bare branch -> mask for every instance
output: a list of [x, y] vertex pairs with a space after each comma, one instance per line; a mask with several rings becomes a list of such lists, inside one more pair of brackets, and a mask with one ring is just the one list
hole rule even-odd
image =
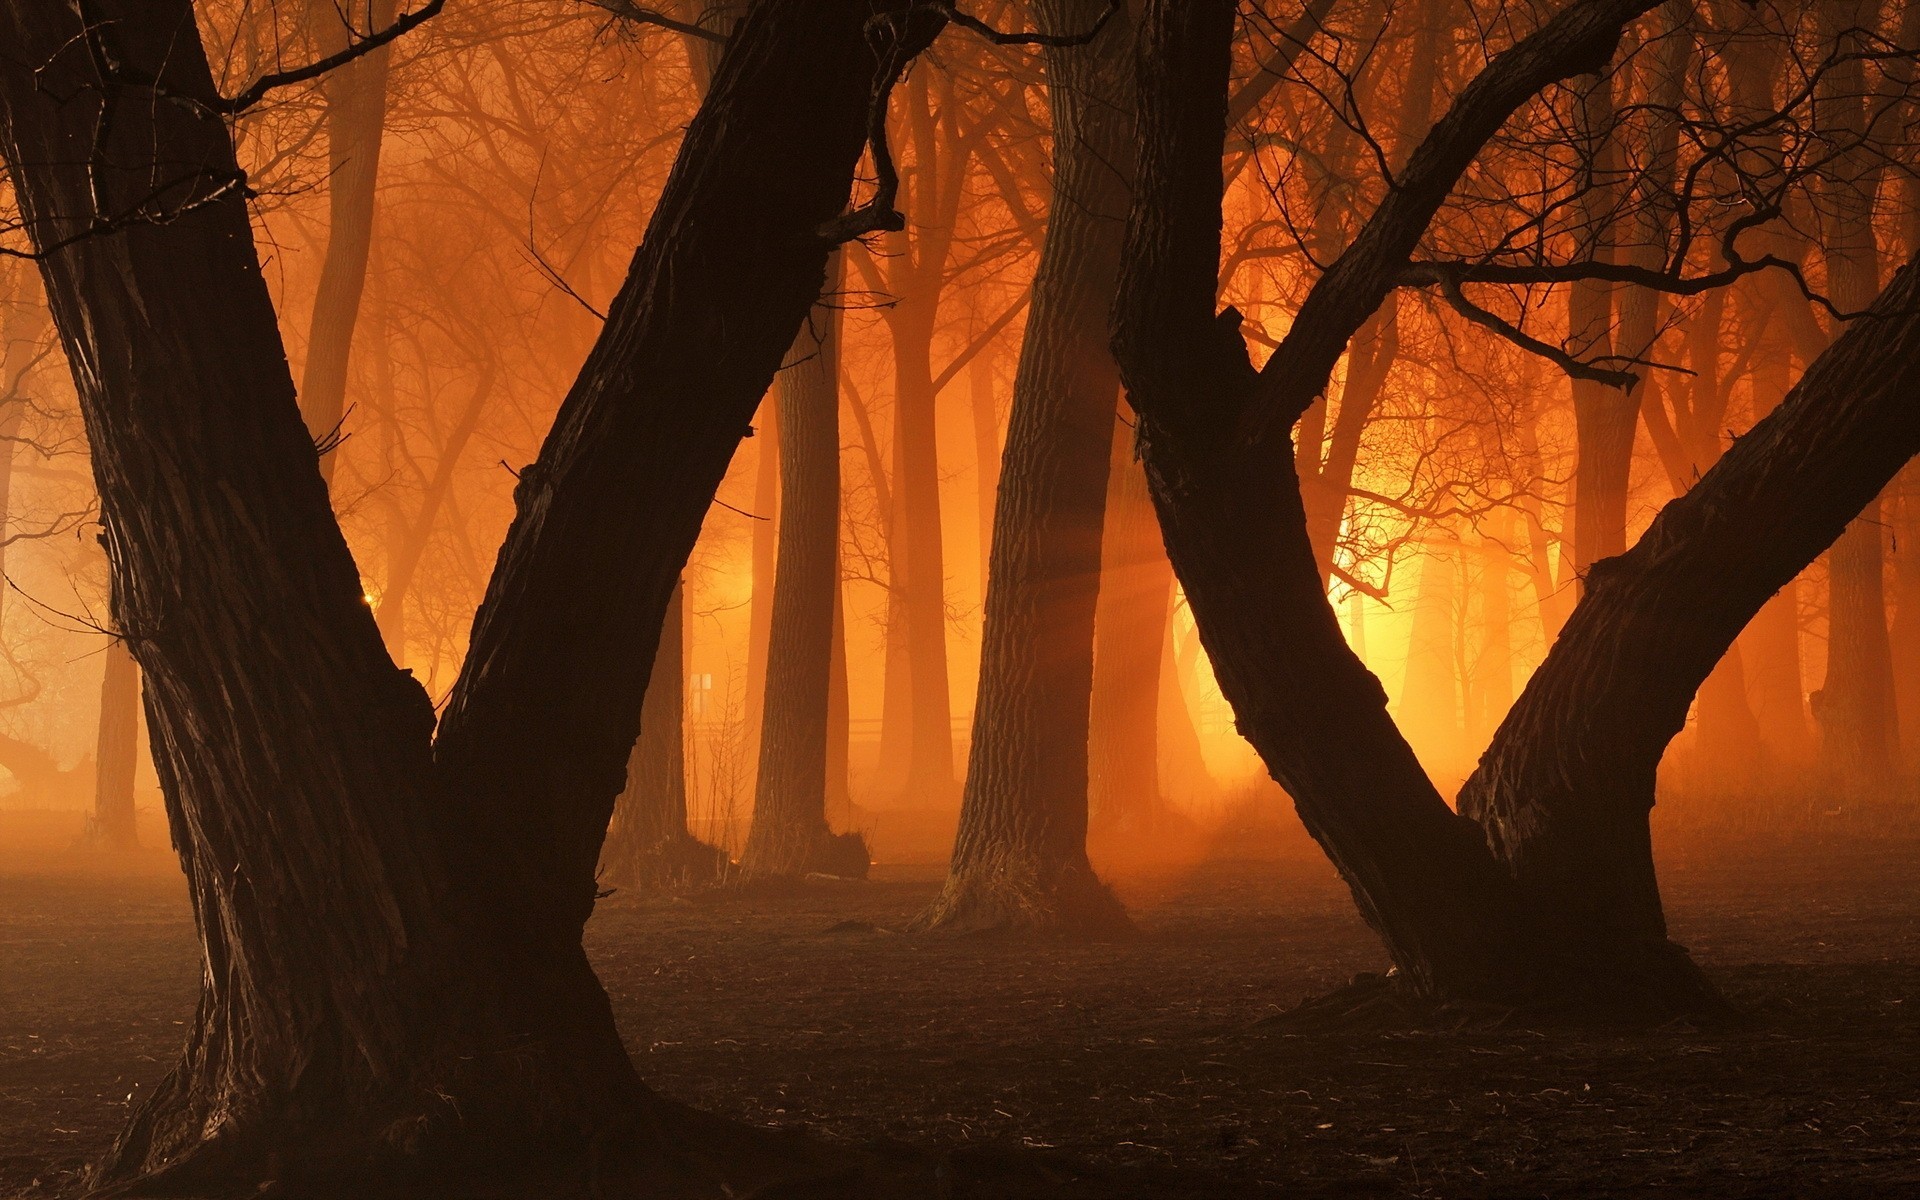
[[729, 36], [699, 25], [675, 19], [655, 9], [643, 7], [626, 0], [584, 0], [589, 4], [604, 11], [617, 18], [636, 24], [654, 25], [686, 36], [724, 45], [729, 41]]
[[301, 67], [263, 76], [238, 96], [217, 99], [211, 107], [224, 114], [234, 115], [251, 109], [274, 90], [314, 79], [378, 50], [438, 15], [444, 6], [446, 0], [429, 0], [423, 7], [400, 16], [389, 26], [352, 43], [342, 50]]

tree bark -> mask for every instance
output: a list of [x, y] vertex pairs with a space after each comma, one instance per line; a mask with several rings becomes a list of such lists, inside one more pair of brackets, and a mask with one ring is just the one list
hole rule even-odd
[[104, 2], [81, 14], [52, 0], [7, 0], [0, 11], [0, 140], [73, 371], [89, 433], [113, 580], [112, 615], [144, 673], [152, 742], [206, 957], [201, 1001], [181, 1063], [140, 1105], [98, 1179], [181, 1193], [284, 1189], [552, 1195], [564, 1187], [657, 1194], [757, 1187], [797, 1154], [683, 1115], [639, 1084], [578, 938], [594, 899], [594, 864], [639, 722], [641, 695], [673, 584], [738, 439], [821, 285], [828, 248], [817, 231], [844, 206], [863, 140], [874, 61], [859, 0], [761, 0], [737, 31], [591, 359], [516, 496], [519, 505], [437, 745], [428, 697], [385, 653], [302, 422], [251, 233], [239, 174], [189, 4]]
[[[920, 920], [924, 928], [1110, 931], [1127, 924], [1118, 903], [1095, 877], [1086, 856], [1088, 724], [1102, 529], [1117, 378], [1106, 333], [1106, 314], [1116, 278], [1132, 167], [1128, 120], [1132, 107], [1130, 23], [1122, 12], [1088, 45], [1047, 51], [1054, 136], [1054, 192], [1018, 369], [996, 508], [973, 735], [955, 849], [943, 894]], [[1064, 32], [1088, 28], [1108, 9], [1101, 0], [1048, 0], [1037, 9], [1043, 27]]]
[[832, 685], [835, 599], [839, 586], [839, 375], [837, 310], [817, 308], [796, 338], [779, 382], [780, 452], [778, 570], [773, 582], [765, 695], [753, 816], [739, 868], [747, 876], [797, 876], [815, 872], [864, 879], [870, 862], [865, 842], [857, 832], [834, 836], [827, 823], [829, 716]]

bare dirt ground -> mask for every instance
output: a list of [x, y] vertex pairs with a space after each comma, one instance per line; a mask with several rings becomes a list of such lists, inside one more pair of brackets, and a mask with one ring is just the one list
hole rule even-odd
[[[1741, 1031], [1298, 1034], [1261, 1019], [1384, 963], [1336, 879], [1295, 840], [1225, 835], [1202, 862], [1118, 871], [1117, 889], [1139, 920], [1138, 939], [1090, 946], [892, 934], [934, 894], [937, 867], [883, 866], [872, 883], [811, 885], [791, 895], [603, 904], [588, 939], [645, 1076], [668, 1095], [753, 1123], [810, 1127], [831, 1138], [1013, 1149], [1105, 1164], [1128, 1186], [1170, 1196], [1597, 1197], [1920, 1197], [1920, 899], [1911, 880], [1920, 840], [1904, 835], [1686, 841], [1662, 860], [1673, 929], [1755, 1019]], [[48, 1193], [112, 1137], [131, 1095], [155, 1082], [176, 1052], [195, 992], [197, 955], [181, 882], [157, 853], [128, 868], [60, 854], [28, 861], [0, 850], [0, 1195]]]

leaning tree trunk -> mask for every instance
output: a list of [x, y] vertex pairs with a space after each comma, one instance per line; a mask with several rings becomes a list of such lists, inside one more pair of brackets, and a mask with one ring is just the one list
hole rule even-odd
[[836, 594], [839, 588], [839, 379], [837, 311], [816, 310], [793, 344], [779, 396], [781, 430], [778, 565], [773, 583], [766, 683], [753, 816], [740, 866], [746, 876], [796, 876], [815, 872], [844, 877], [865, 877], [870, 862], [864, 841], [857, 832], [835, 836], [828, 827], [826, 812]]
[[137, 664], [122, 642], [115, 640], [108, 645], [101, 692], [95, 758], [95, 791], [91, 830], [95, 843], [110, 850], [130, 850], [137, 846], [135, 787], [137, 768], [139, 687]]
[[689, 831], [684, 730], [685, 687], [684, 586], [676, 584], [670, 599], [643, 700], [639, 735], [629, 756], [625, 784], [616, 802], [601, 856], [602, 878], [610, 885], [646, 893], [684, 891], [715, 882], [729, 865], [724, 851], [698, 839]]
[[[340, 437], [352, 344], [365, 286], [372, 239], [377, 178], [385, 121], [390, 48], [383, 46], [328, 74], [323, 81], [328, 172], [329, 218], [326, 249], [312, 315], [300, 400], [310, 434], [322, 444], [321, 472], [330, 481], [338, 456], [332, 452]], [[363, 0], [343, 5], [332, 3], [315, 5], [316, 44], [323, 54], [346, 49], [350, 31], [363, 33], [388, 27], [395, 17], [395, 0]]]
[[[1105, 318], [1117, 275], [1131, 170], [1131, 37], [1123, 14], [1089, 45], [1048, 51], [1054, 138], [1054, 193], [1015, 384], [990, 555], [980, 676], [959, 828], [946, 887], [920, 923], [931, 929], [1113, 930], [1127, 925], [1118, 903], [1094, 875], [1086, 855], [1088, 723], [1102, 528], [1117, 375], [1107, 343]], [[1099, 0], [1050, 0], [1038, 7], [1043, 25], [1061, 32], [1088, 28], [1108, 7]]]
[[5, 0], [0, 18], [0, 139], [81, 397], [112, 571], [112, 615], [144, 673], [152, 743], [206, 958], [201, 1000], [182, 1061], [139, 1105], [100, 1177], [174, 1192], [307, 1191], [551, 1195], [566, 1188], [653, 1194], [757, 1187], [754, 1145], [690, 1123], [639, 1084], [580, 944], [602, 835], [639, 722], [642, 689], [671, 589], [730, 456], [822, 282], [827, 247], [818, 230], [843, 207], [863, 141], [873, 63], [862, 0], [762, 0], [743, 23], [682, 149], [625, 286], [536, 466], [523, 473], [510, 532], [436, 750], [429, 698], [385, 653], [300, 416], [249, 226], [244, 185], [187, 3], [97, 4], [87, 24], [56, 0]]
[[1685, 987], [1685, 973], [1672, 974], [1676, 953], [1666, 939], [1647, 830], [1658, 761], [1710, 670], [1768, 598], [1827, 548], [1920, 447], [1920, 414], [1909, 401], [1920, 381], [1920, 268], [1911, 266], [1809, 369], [1781, 406], [1733, 445], [1687, 494], [1668, 505], [1635, 548], [1589, 572], [1588, 591], [1461, 794], [1461, 811], [1480, 820], [1531, 911], [1558, 944], [1617, 969], [1644, 968]]

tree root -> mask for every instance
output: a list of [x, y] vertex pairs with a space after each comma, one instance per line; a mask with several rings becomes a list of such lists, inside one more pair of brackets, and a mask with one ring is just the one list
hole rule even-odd
[[1131, 936], [1136, 930], [1119, 901], [1083, 860], [1047, 875], [1025, 864], [1002, 863], [959, 870], [950, 875], [942, 892], [931, 907], [908, 926], [910, 933], [993, 933], [1053, 937], [1113, 938]]

